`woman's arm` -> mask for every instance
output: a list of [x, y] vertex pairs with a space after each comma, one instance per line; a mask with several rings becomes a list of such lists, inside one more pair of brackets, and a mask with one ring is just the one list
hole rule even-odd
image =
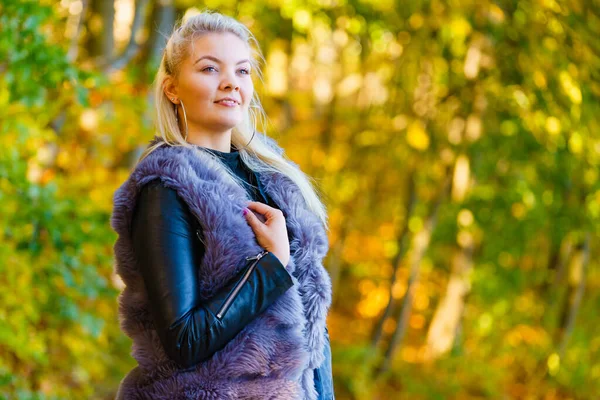
[[[224, 287], [207, 301], [200, 301], [198, 284], [197, 269], [204, 253], [204, 246], [195, 234], [194, 219], [187, 205], [177, 194], [175, 190], [165, 187], [158, 179], [145, 185], [141, 191], [132, 221], [132, 237], [136, 258], [147, 289], [151, 310], [160, 339], [168, 355], [182, 367], [188, 368], [211, 357], [215, 352], [221, 349], [242, 330], [245, 326], [294, 284], [290, 275], [274, 254], [266, 253], [250, 271], [252, 260]], [[220, 318], [215, 315], [224, 310]]]

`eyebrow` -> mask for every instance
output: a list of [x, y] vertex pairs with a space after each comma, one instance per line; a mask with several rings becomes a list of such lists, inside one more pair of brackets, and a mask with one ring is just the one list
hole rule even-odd
[[[213, 56], [209, 55], [205, 55], [197, 59], [194, 63], [194, 65], [198, 63], [200, 61], [204, 59], [209, 59], [214, 61], [218, 63], [221, 63], [221, 60]], [[250, 60], [249, 59], [245, 59], [237, 62], [236, 65], [246, 62], [250, 62]]]

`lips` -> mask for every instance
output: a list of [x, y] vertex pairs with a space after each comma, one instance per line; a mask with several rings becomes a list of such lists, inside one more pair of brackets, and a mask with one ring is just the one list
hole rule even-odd
[[232, 98], [225, 98], [220, 100], [219, 100], [214, 103], [223, 103], [229, 105], [238, 105], [239, 103], [240, 102]]

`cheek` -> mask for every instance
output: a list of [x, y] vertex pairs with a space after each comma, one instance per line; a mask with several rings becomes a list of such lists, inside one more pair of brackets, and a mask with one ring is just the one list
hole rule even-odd
[[244, 103], [249, 103], [253, 95], [254, 91], [254, 87], [252, 81], [248, 82], [250, 83], [246, 83], [241, 87], [244, 101]]
[[185, 89], [193, 99], [198, 100], [210, 97], [210, 94], [214, 91], [213, 87], [214, 85], [207, 79], [199, 75], [197, 75], [191, 79], [186, 82]]

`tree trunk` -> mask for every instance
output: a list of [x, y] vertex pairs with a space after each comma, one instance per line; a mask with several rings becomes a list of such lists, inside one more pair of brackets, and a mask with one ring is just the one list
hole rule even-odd
[[386, 320], [391, 316], [394, 304], [393, 297], [393, 288], [396, 282], [396, 276], [401, 261], [405, 254], [408, 241], [409, 223], [410, 218], [413, 212], [416, 201], [416, 194], [414, 178], [415, 172], [413, 168], [408, 177], [407, 200], [405, 206], [405, 211], [404, 216], [397, 240], [397, 244], [398, 250], [392, 263], [393, 268], [390, 279], [388, 298], [388, 302], [385, 309], [374, 330], [372, 337], [371, 348], [376, 349], [383, 334], [383, 328]]
[[451, 178], [451, 174], [447, 174], [445, 181], [429, 216], [420, 231], [413, 238], [409, 257], [410, 273], [407, 285], [407, 290], [403, 300], [396, 328], [386, 353], [382, 365], [376, 373], [378, 375], [388, 370], [390, 366], [397, 347], [400, 345], [405, 335], [408, 323], [412, 310], [412, 306], [415, 288], [419, 278], [420, 268], [421, 262], [429, 246], [430, 242], [431, 236], [437, 224], [439, 209], [444, 199], [446, 198]]
[[131, 32], [128, 44], [121, 55], [110, 63], [107, 72], [113, 72], [119, 70], [124, 69], [128, 64], [139, 52], [141, 48], [140, 44], [137, 42], [136, 38], [140, 31], [144, 26], [147, 10], [148, 0], [136, 0], [135, 7], [134, 17], [131, 28]]
[[568, 290], [566, 299], [561, 314], [557, 337], [559, 342], [557, 352], [560, 357], [563, 355], [574, 327], [576, 318], [581, 304], [584, 293], [589, 261], [590, 245], [590, 233], [587, 233], [583, 243], [577, 249], [570, 266], [570, 276], [568, 282]]
[[427, 335], [425, 357], [426, 360], [434, 360], [452, 349], [460, 326], [464, 309], [465, 299], [470, 290], [470, 275], [473, 265], [473, 250], [472, 245], [461, 249], [456, 249], [452, 261], [452, 272], [447, 286], [445, 295], [440, 302], [435, 312]]
[[70, 15], [68, 23], [75, 25], [74, 33], [72, 31], [71, 42], [67, 53], [67, 57], [70, 62], [74, 62], [77, 58], [79, 53], [79, 42], [81, 29], [84, 23], [88, 8], [89, 2], [88, 0], [82, 0], [82, 7], [81, 12], [77, 15]]
[[95, 60], [96, 65], [105, 66], [108, 61], [112, 60], [114, 49], [114, 19], [115, 13], [114, 0], [90, 0], [89, 8], [89, 12], [86, 18], [86, 24], [88, 35], [88, 41], [86, 46], [89, 52], [89, 57]]
[[350, 230], [349, 228], [351, 225], [350, 221], [344, 221], [340, 233], [339, 238], [332, 248], [331, 252], [331, 256], [328, 263], [328, 270], [330, 274], [332, 285], [332, 303], [336, 302], [342, 265], [342, 257], [343, 249], [347, 235]]
[[100, 47], [102, 59], [107, 61], [113, 59], [114, 49], [114, 19], [115, 15], [114, 0], [107, 1], [105, 0], [100, 2], [100, 12], [102, 19], [102, 32], [100, 44]]
[[566, 268], [569, 262], [572, 257], [573, 251], [573, 244], [571, 239], [568, 237], [563, 241], [562, 250], [561, 248], [562, 255], [555, 269], [554, 274], [553, 291], [559, 287], [563, 282], [566, 271]]
[[175, 23], [176, 11], [173, 0], [161, 0], [154, 3], [150, 19], [150, 34], [143, 51], [142, 61], [145, 68], [144, 73], [148, 76], [152, 76], [159, 66], [166, 43], [165, 35], [167, 38], [171, 33]]

